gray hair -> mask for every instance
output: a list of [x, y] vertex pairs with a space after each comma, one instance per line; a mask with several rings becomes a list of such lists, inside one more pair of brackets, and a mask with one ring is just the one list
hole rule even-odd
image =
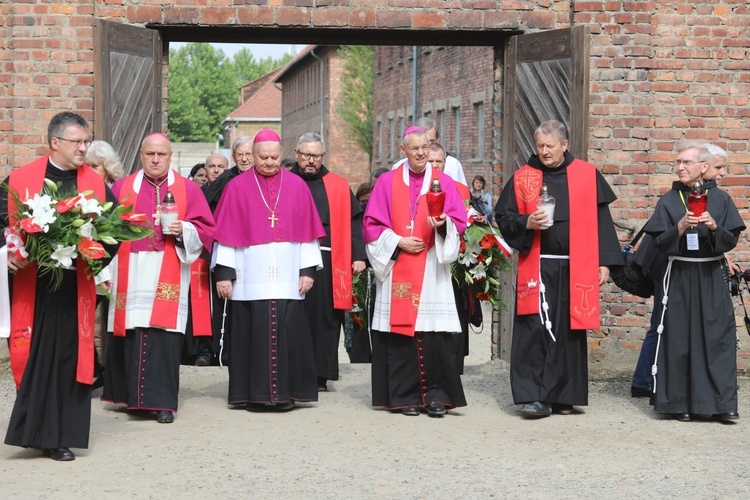
[[408, 142], [408, 139], [407, 139], [410, 135], [414, 135], [418, 137], [427, 136], [427, 135], [426, 131], [422, 130], [416, 130], [412, 132], [403, 136], [401, 143], [402, 146], [407, 146]]
[[313, 132], [307, 132], [299, 137], [297, 144], [297, 149], [304, 143], [317, 142], [321, 143], [324, 153], [326, 149], [324, 140], [320, 134]]
[[690, 149], [694, 149], [698, 150], [698, 160], [702, 162], [711, 163], [714, 155], [711, 154], [708, 149], [708, 145], [707, 144], [692, 140], [683, 140], [678, 143], [676, 147], [678, 154], [686, 150]]
[[253, 141], [253, 138], [249, 136], [241, 136], [234, 141], [232, 145], [232, 154], [234, 154], [239, 147], [244, 144], [248, 142]]
[[60, 137], [68, 126], [76, 126], [84, 129], [88, 131], [89, 125], [87, 121], [80, 115], [70, 112], [62, 112], [55, 115], [50, 121], [48, 127], [48, 144], [51, 145], [51, 141], [53, 137]]
[[726, 151], [722, 148], [716, 145], [712, 144], [708, 144], [705, 146], [709, 153], [711, 154], [712, 158], [719, 157], [723, 158], [724, 160], [728, 160], [728, 155]]
[[415, 125], [421, 127], [426, 131], [431, 129], [435, 129], [436, 133], [436, 138], [439, 139], [440, 135], [436, 122], [433, 118], [429, 117], [423, 117], [418, 119]]
[[429, 151], [437, 152], [438, 151], [442, 151], [445, 157], [446, 153], [445, 149], [440, 143], [436, 142], [432, 142], [429, 146]]
[[568, 140], [567, 127], [561, 122], [557, 120], [549, 120], [541, 123], [534, 132], [534, 137], [535, 141], [539, 134], [549, 135], [553, 135], [557, 137], [561, 143]]
[[112, 181], [119, 179], [123, 173], [122, 165], [119, 157], [110, 144], [104, 141], [97, 140], [92, 142], [87, 151], [85, 159], [85, 163], [90, 164], [101, 164]]

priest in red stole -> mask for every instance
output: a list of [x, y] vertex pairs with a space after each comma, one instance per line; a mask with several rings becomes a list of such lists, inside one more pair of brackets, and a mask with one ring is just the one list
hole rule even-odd
[[[88, 269], [84, 261], [76, 260], [73, 269], [63, 271], [62, 282], [57, 290], [50, 290], [50, 275], [39, 275], [36, 263], [19, 257], [12, 249], [13, 240], [7, 246], [4, 238], [0, 252], [5, 255], [1, 273], [13, 272], [10, 317], [10, 324], [0, 329], [0, 337], [8, 337], [12, 371], [18, 389], [5, 440], [7, 445], [40, 448], [44, 455], [58, 461], [74, 461], [75, 455], [69, 448], [87, 448], [90, 427], [91, 389], [94, 365], [94, 334], [96, 294], [94, 281], [86, 276]], [[90, 189], [100, 201], [117, 201], [100, 176], [84, 162], [90, 139], [88, 122], [79, 115], [67, 111], [54, 116], [48, 126], [49, 155], [14, 170], [3, 183], [3, 194], [0, 198], [0, 211], [3, 228], [15, 223], [8, 219], [8, 212], [16, 213], [15, 201], [8, 191], [8, 186], [24, 200], [39, 194], [46, 179], [61, 184], [58, 192], [76, 194]], [[110, 256], [116, 253], [118, 245], [104, 245]]]
[[296, 162], [290, 171], [303, 179], [310, 190], [326, 233], [325, 237], [320, 241], [323, 259], [323, 269], [315, 273], [315, 285], [306, 296], [304, 302], [312, 332], [319, 392], [327, 390], [327, 381], [339, 379], [338, 350], [341, 330], [344, 320], [344, 312], [352, 309], [352, 275], [364, 271], [366, 257], [362, 234], [362, 221], [363, 211], [346, 179], [328, 170], [322, 163], [326, 152], [324, 141], [318, 133], [310, 132], [301, 136], [297, 143]]
[[326, 236], [310, 191], [299, 177], [280, 167], [282, 158], [281, 140], [275, 132], [265, 129], [256, 134], [252, 148], [254, 167], [227, 184], [215, 212], [217, 224], [216, 245], [212, 257], [212, 266], [220, 299], [231, 299], [232, 342], [229, 354], [229, 380], [228, 403], [253, 412], [293, 410], [296, 402], [317, 401], [318, 397], [312, 339], [303, 301], [314, 282], [315, 272], [323, 267], [318, 239]]
[[[452, 179], [428, 164], [429, 137], [423, 128], [413, 126], [406, 130], [400, 147], [407, 160], [400, 166], [379, 177], [367, 206], [363, 222], [363, 231], [368, 257], [376, 276], [376, 299], [372, 325], [372, 405], [416, 417], [423, 408], [430, 416], [441, 417], [450, 409], [467, 405], [456, 363], [453, 335], [461, 331], [452, 284], [451, 263], [458, 258], [461, 239], [467, 220], [465, 206]], [[438, 179], [445, 196], [443, 214], [437, 217], [428, 217], [427, 194], [433, 179]]]
[[[114, 184], [112, 189], [123, 204], [135, 204], [135, 212], [151, 215], [154, 233], [150, 238], [123, 244], [111, 267], [114, 284], [108, 324], [113, 340], [109, 347], [103, 399], [116, 403], [125, 403], [130, 411], [155, 411], [158, 423], [172, 423], [178, 404], [179, 370], [188, 312], [188, 296], [192, 263], [212, 245], [215, 226], [209, 207], [197, 184], [188, 181], [169, 167], [172, 154], [170, 141], [164, 133], [152, 133], [143, 140], [140, 155], [142, 169]], [[173, 196], [177, 211], [176, 219], [170, 222], [165, 233], [161, 219], [165, 217], [163, 207], [168, 192]], [[193, 317], [211, 314], [207, 303], [204, 311], [193, 307]]]
[[[528, 418], [546, 417], [553, 413], [566, 415], [574, 412], [574, 405], [588, 405], [587, 329], [600, 329], [599, 288], [608, 280], [611, 267], [623, 265], [620, 247], [608, 207], [617, 197], [595, 166], [573, 157], [568, 150], [567, 129], [560, 121], [551, 120], [541, 124], [534, 133], [537, 153], [508, 180], [495, 209], [496, 218], [503, 237], [519, 254], [516, 306], [512, 343], [510, 380], [515, 404], [522, 404], [521, 415]], [[536, 204], [543, 184], [556, 201], [552, 221]]]

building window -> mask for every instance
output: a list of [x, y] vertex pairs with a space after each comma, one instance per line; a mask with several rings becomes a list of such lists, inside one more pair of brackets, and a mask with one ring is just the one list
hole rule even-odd
[[437, 111], [437, 117], [436, 121], [438, 126], [439, 131], [441, 135], [440, 140], [444, 148], [447, 148], [447, 130], [445, 126], [445, 110], [441, 109]]
[[383, 126], [382, 121], [378, 121], [377, 123], [378, 131], [378, 150], [377, 161], [380, 162], [383, 160]]
[[477, 129], [476, 136], [477, 137], [475, 158], [480, 159], [484, 158], [484, 135], [485, 131], [484, 120], [484, 109], [483, 102], [480, 101], [474, 104], [474, 109]]
[[401, 116], [399, 122], [399, 137], [403, 137], [403, 135], [406, 129], [406, 124], [405, 126], [406, 121], [404, 116]]
[[452, 107], [452, 113], [455, 127], [454, 129], [455, 151], [455, 157], [460, 160], [461, 154], [461, 138], [460, 115], [460, 107]]
[[389, 160], [393, 161], [395, 158], [395, 140], [396, 134], [395, 125], [395, 121], [392, 117], [389, 120], [390, 137]]

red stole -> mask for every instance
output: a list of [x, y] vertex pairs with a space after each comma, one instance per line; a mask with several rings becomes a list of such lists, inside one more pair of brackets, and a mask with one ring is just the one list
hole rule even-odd
[[[11, 313], [11, 331], [9, 341], [9, 349], [12, 370], [17, 389], [19, 388], [28, 359], [32, 338], [35, 310], [37, 273], [38, 267], [36, 262], [32, 262], [25, 268], [17, 272], [13, 281], [13, 291]], [[94, 360], [94, 337], [96, 294], [96, 287], [85, 260], [76, 259], [77, 284], [78, 344], [76, 375], [76, 382], [89, 385], [93, 382]], [[14, 190], [22, 200], [28, 199], [41, 191], [44, 181], [49, 156], [45, 156], [12, 172], [9, 179], [10, 192]], [[106, 199], [105, 183], [101, 177], [86, 165], [77, 168], [77, 192], [92, 190], [96, 198], [101, 201]], [[18, 221], [12, 216], [18, 211], [15, 202], [9, 194], [8, 199], [9, 223], [11, 227]]]
[[210, 312], [210, 301], [209, 262], [202, 258], [198, 258], [191, 266], [190, 296], [193, 334], [194, 337], [203, 336], [207, 337], [212, 335], [212, 328]]
[[[166, 237], [161, 267], [151, 317], [149, 322], [150, 326], [165, 329], [175, 329], [179, 310], [179, 303], [181, 280], [181, 265], [175, 249], [175, 242], [173, 237]], [[113, 334], [117, 336], [124, 337], [126, 333], [126, 319], [127, 297], [129, 276], [130, 242], [123, 242], [118, 253], [118, 265]], [[174, 174], [174, 182], [169, 188], [173, 195], [178, 208], [178, 220], [184, 220], [186, 209], [186, 197], [185, 180], [180, 174]], [[132, 189], [137, 173], [125, 178], [120, 194], [120, 200], [122, 204], [136, 206], [138, 194]]]
[[405, 237], [412, 235], [424, 240], [426, 244], [424, 250], [417, 254], [401, 252], [392, 270], [392, 281], [390, 319], [391, 332], [408, 336], [414, 336], [428, 250], [434, 245], [434, 229], [430, 227], [427, 221], [428, 211], [425, 196], [419, 196], [413, 231], [410, 235], [411, 213], [410, 192], [409, 187], [403, 180], [405, 164], [402, 164], [396, 171], [393, 177], [391, 217], [392, 223], [392, 229], [397, 235]]
[[[567, 168], [570, 221], [569, 247], [570, 251], [570, 328], [576, 330], [600, 328], [600, 312], [598, 279], [599, 259], [598, 238], [591, 238], [591, 230], [598, 228], [596, 167], [576, 158]], [[539, 314], [539, 296], [541, 231], [536, 231], [530, 252], [526, 254], [519, 254], [517, 290], [517, 315]], [[526, 215], [536, 212], [536, 200], [541, 190], [543, 173], [539, 170], [526, 165], [514, 173], [514, 187], [519, 213]]]
[[352, 280], [352, 262], [351, 209], [350, 189], [347, 180], [340, 176], [329, 172], [322, 177], [328, 201], [330, 218], [332, 276], [334, 309], [351, 310], [353, 305]]

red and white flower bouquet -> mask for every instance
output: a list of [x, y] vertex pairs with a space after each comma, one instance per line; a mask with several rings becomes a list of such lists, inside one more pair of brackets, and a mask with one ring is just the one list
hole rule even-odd
[[103, 245], [113, 245], [119, 242], [139, 240], [152, 234], [145, 215], [131, 213], [132, 208], [107, 202], [101, 204], [90, 191], [70, 194], [60, 192], [60, 185], [45, 178], [45, 183], [40, 193], [24, 200], [16, 192], [10, 192], [18, 209], [12, 216], [17, 222], [4, 230], [9, 253], [13, 252], [20, 260], [29, 259], [37, 263], [40, 275], [50, 274], [52, 290], [57, 289], [62, 281], [62, 270], [72, 268], [75, 259], [82, 259], [88, 264], [92, 278], [102, 270], [104, 257], [111, 257]]

